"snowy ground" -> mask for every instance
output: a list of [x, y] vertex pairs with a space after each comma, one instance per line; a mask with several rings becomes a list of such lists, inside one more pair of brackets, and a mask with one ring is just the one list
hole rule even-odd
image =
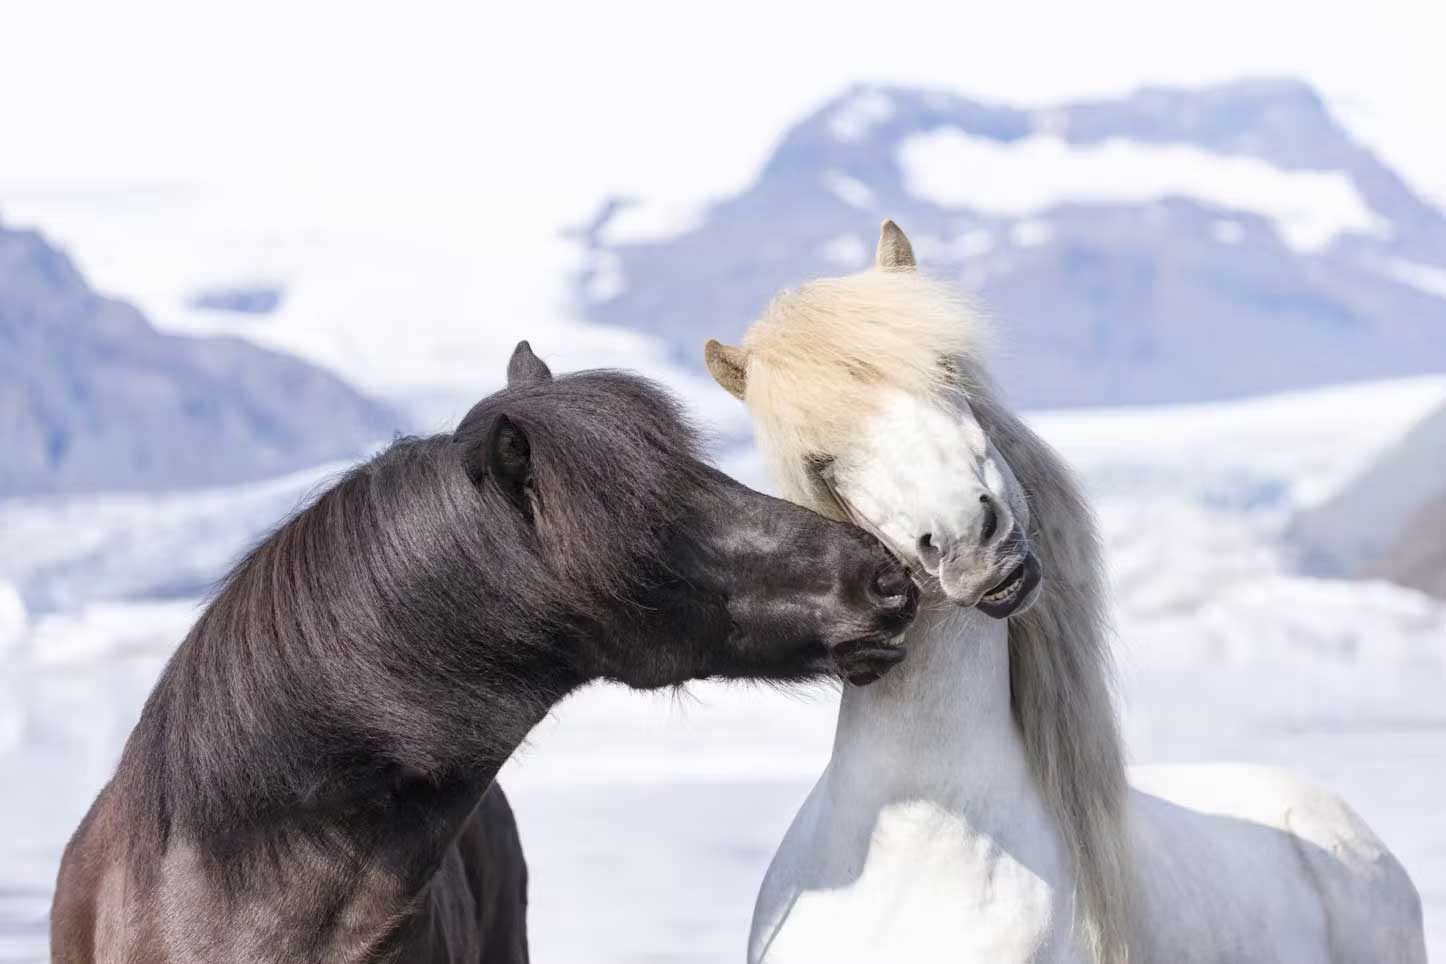
[[[1138, 762], [1238, 759], [1289, 765], [1342, 792], [1400, 854], [1424, 893], [1433, 951], [1446, 956], [1446, 826], [1439, 818], [1446, 744], [1446, 606], [1389, 585], [1323, 582], [1293, 576], [1276, 538], [1291, 509], [1324, 496], [1446, 394], [1446, 379], [1423, 379], [1205, 406], [1041, 414], [1032, 420], [1083, 474], [1100, 510], [1116, 589], [1125, 714], [1132, 755]], [[764, 689], [704, 685], [685, 697], [637, 694], [599, 685], [574, 696], [543, 724], [502, 777], [519, 813], [534, 880], [532, 927], [537, 960], [559, 962], [737, 960], [756, 887], [777, 839], [828, 755], [836, 695], [825, 688], [791, 695]], [[0, 790], [8, 833], [0, 844], [0, 962], [43, 960], [48, 898], [59, 850], [78, 817], [106, 777], [162, 660], [194, 616], [194, 591], [216, 567], [336, 469], [318, 471], [242, 489], [160, 496], [0, 503], [0, 584], [19, 585], [32, 609], [28, 618], [0, 588]], [[744, 451], [723, 459], [729, 470], [758, 482], [756, 460]]]

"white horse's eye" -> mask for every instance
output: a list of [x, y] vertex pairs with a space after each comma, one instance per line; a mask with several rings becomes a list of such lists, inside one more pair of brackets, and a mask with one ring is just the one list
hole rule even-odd
[[821, 476], [834, 465], [834, 456], [818, 453], [811, 453], [805, 456], [804, 463], [811, 474]]

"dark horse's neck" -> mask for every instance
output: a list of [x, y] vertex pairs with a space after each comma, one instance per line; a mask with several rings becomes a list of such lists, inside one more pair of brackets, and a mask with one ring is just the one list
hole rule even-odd
[[238, 566], [170, 662], [129, 742], [113, 787], [132, 833], [132, 869], [158, 871], [180, 843], [222, 887], [245, 890], [315, 871], [345, 880], [384, 880], [402, 900], [424, 886], [502, 764], [554, 703], [586, 679], [573, 644], [587, 618], [571, 610], [524, 544], [530, 533], [512, 514], [494, 511], [452, 462], [446, 438], [399, 442], [376, 460], [357, 469], [267, 539]]

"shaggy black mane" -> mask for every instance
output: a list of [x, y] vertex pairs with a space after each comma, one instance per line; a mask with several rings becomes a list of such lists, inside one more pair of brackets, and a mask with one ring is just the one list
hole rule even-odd
[[[289, 832], [359, 806], [358, 788], [372, 788], [379, 800], [403, 787], [435, 788], [501, 763], [552, 703], [586, 677], [574, 648], [580, 635], [598, 630], [610, 605], [653, 578], [665, 532], [687, 523], [679, 493], [697, 488], [697, 445], [671, 399], [638, 378], [593, 371], [506, 389], [477, 404], [452, 435], [402, 439], [347, 474], [258, 545], [233, 570], [170, 662], [128, 744], [116, 782], [146, 843], [159, 852], [174, 832], [215, 840], [261, 827]], [[486, 479], [481, 454], [502, 415], [524, 428], [531, 445], [534, 496], [545, 509], [535, 526]], [[476, 719], [477, 706], [494, 707], [491, 719]]]

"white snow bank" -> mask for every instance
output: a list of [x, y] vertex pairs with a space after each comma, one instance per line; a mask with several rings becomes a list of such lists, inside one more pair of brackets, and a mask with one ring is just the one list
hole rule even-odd
[[[921, 263], [926, 262], [966, 261], [990, 251], [995, 247], [996, 241], [993, 231], [983, 228], [972, 228], [950, 237], [920, 234], [911, 238], [913, 247]], [[1019, 243], [1018, 236], [1015, 232], [1010, 232], [1009, 237], [1015, 243]]]
[[898, 150], [906, 186], [915, 196], [941, 204], [1019, 218], [1065, 203], [1138, 203], [1183, 196], [1224, 208], [1254, 212], [1274, 221], [1287, 243], [1301, 250], [1319, 250], [1345, 232], [1383, 233], [1387, 224], [1373, 212], [1343, 172], [1283, 170], [1259, 159], [1214, 153], [1194, 146], [1112, 140], [1097, 145], [1077, 146], [1056, 135], [1040, 134], [1010, 142], [968, 135], [953, 127], [907, 137]]
[[865, 138], [874, 127], [889, 120], [895, 113], [895, 105], [887, 95], [877, 91], [862, 91], [835, 109], [828, 121], [830, 131], [836, 139], [848, 143], [856, 142]]
[[701, 224], [706, 208], [695, 200], [650, 199], [632, 202], [613, 213], [600, 233], [600, 240], [609, 245], [640, 243], [655, 243], [671, 239], [692, 230]]
[[1446, 299], [1446, 268], [1418, 263], [1402, 259], [1397, 259], [1387, 263], [1387, 273], [1397, 280], [1425, 292]]
[[1206, 495], [1236, 500], [1246, 494], [1245, 485], [1266, 482], [1282, 486], [1281, 498], [1296, 508], [1321, 502], [1446, 400], [1446, 376], [1436, 375], [1295, 391], [1249, 399], [1140, 408], [1083, 409], [1033, 413], [1028, 420], [1067, 457], [1075, 470], [1102, 488], [1116, 492]]
[[19, 645], [26, 632], [28, 621], [26, 607], [17, 588], [9, 582], [0, 578], [0, 654]]
[[856, 235], [844, 234], [836, 237], [820, 246], [819, 253], [830, 262], [846, 270], [853, 271], [866, 267], [869, 261], [870, 252], [865, 242]]
[[615, 252], [605, 251], [598, 254], [593, 265], [593, 273], [588, 282], [585, 292], [588, 298], [596, 302], [606, 302], [618, 297], [627, 290], [627, 281], [623, 271], [621, 259]]
[[200, 604], [194, 600], [145, 602], [97, 602], [75, 610], [51, 614], [37, 620], [30, 638], [33, 666], [84, 665], [93, 660], [136, 657], [162, 659], [169, 656], [185, 637], [200, 613]]
[[864, 182], [835, 170], [828, 170], [822, 176], [823, 184], [829, 191], [845, 203], [861, 210], [872, 210], [877, 204], [877, 199], [873, 190]]
[[1017, 223], [1010, 230], [1010, 239], [1015, 246], [1023, 248], [1032, 247], [1047, 243], [1054, 237], [1054, 230], [1047, 222], [1035, 219], [1028, 219]]

